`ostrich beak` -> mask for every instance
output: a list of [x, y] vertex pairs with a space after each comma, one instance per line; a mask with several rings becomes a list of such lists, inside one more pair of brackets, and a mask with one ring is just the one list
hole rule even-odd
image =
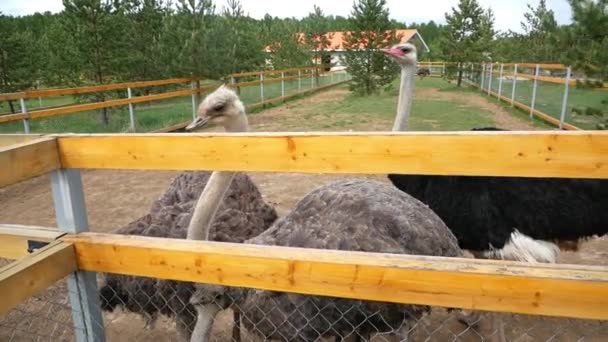
[[404, 52], [398, 49], [392, 48], [388, 48], [390, 49], [381, 49], [382, 52], [387, 56], [391, 57], [400, 58], [404, 56], [405, 54]]
[[184, 129], [187, 131], [194, 131], [202, 127], [208, 122], [210, 118], [207, 116], [202, 117], [198, 116]]

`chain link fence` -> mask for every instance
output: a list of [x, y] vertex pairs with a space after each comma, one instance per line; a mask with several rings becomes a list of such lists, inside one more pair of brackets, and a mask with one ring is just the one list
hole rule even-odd
[[[494, 341], [503, 334], [506, 341], [604, 341], [608, 333], [608, 322], [511, 314], [480, 312], [470, 312], [439, 307], [415, 306], [275, 292], [262, 290], [203, 285], [160, 279], [109, 274], [98, 274], [99, 295], [98, 302], [103, 311], [104, 322], [95, 323], [104, 326], [107, 341], [189, 341], [196, 324], [198, 311], [204, 303], [219, 310], [214, 319], [209, 341], [404, 341], [486, 341]], [[75, 341], [66, 281], [60, 281], [49, 289], [23, 303], [0, 318], [0, 341]]]
[[608, 90], [601, 80], [587, 79], [584, 74], [562, 66], [523, 64], [486, 64], [484, 65], [468, 65], [464, 67], [464, 76], [469, 83], [478, 87], [483, 92], [518, 107], [528, 113], [536, 111], [534, 115], [556, 126], [572, 125], [577, 128], [589, 130], [604, 129], [608, 126]]

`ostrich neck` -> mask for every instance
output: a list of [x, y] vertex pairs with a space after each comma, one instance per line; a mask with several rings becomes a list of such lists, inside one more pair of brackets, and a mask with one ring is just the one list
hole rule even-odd
[[[216, 214], [231, 183], [236, 173], [235, 172], [215, 171], [211, 175], [204, 189], [197, 202], [188, 228], [187, 235], [187, 240], [209, 240], [210, 231]], [[248, 131], [248, 121], [244, 112], [236, 118], [224, 124], [227, 132], [244, 132]]]
[[413, 95], [414, 78], [416, 69], [416, 64], [414, 63], [411, 65], [406, 65], [401, 68], [401, 78], [398, 102], [397, 114], [392, 131], [403, 131], [407, 130], [408, 123], [411, 110]]

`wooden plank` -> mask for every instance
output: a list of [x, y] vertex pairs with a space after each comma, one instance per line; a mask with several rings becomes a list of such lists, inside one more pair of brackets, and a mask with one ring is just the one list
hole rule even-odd
[[64, 232], [60, 232], [55, 228], [16, 225], [0, 224], [0, 257], [11, 259], [19, 259], [30, 254], [28, 251], [28, 240], [44, 242], [51, 242], [64, 235]]
[[34, 140], [39, 139], [43, 136], [40, 134], [0, 134], [0, 147], [10, 145], [17, 144]]
[[106, 134], [57, 136], [61, 161], [64, 168], [164, 170], [211, 170], [324, 173], [401, 173], [442, 175], [507, 176], [583, 178], [608, 178], [608, 132], [601, 131], [593, 132], [534, 131], [468, 132], [391, 132], [339, 133], [255, 133], [137, 134]]
[[74, 249], [70, 243], [56, 241], [36, 252], [16, 262], [14, 262], [0, 269], [0, 293], [3, 294], [0, 303], [0, 315], [4, 315], [14, 307], [26, 300], [32, 296], [41, 292], [59, 280], [71, 273], [77, 270]]
[[24, 92], [18, 92], [14, 93], [6, 93], [0, 94], [0, 101], [18, 100], [26, 96], [26, 93]]
[[58, 151], [57, 143], [55, 138], [50, 137], [31, 141], [19, 144], [0, 147], [0, 188], [12, 184], [44, 174], [60, 167], [60, 161]]
[[151, 277], [233, 286], [258, 288], [267, 290], [411, 304], [422, 304], [456, 308], [594, 319], [608, 319], [608, 267], [536, 264], [467, 259], [416, 256], [263, 246], [88, 233], [64, 236], [60, 239], [74, 244], [79, 268], [83, 270]]
[[17, 121], [29, 118], [29, 115], [27, 114], [22, 113], [18, 113], [16, 114], [0, 115], [0, 123], [15, 121]]
[[232, 77], [236, 78], [252, 76], [259, 76], [260, 74], [267, 75], [286, 73], [301, 71], [305, 71], [317, 69], [317, 67], [308, 67], [304, 68], [292, 68], [288, 69], [272, 70], [259, 71], [230, 74], [226, 76], [226, 78], [230, 78]]

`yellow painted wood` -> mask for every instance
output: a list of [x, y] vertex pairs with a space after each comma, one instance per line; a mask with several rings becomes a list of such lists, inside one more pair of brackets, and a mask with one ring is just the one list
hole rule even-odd
[[30, 254], [27, 250], [27, 241], [30, 240], [45, 242], [51, 242], [64, 235], [64, 232], [60, 232], [55, 228], [51, 228], [31, 226], [0, 224], [0, 257], [10, 259], [19, 259]]
[[539, 131], [471, 132], [455, 132], [291, 133], [256, 133], [230, 134], [226, 133], [168, 134], [119, 134], [57, 136], [62, 166], [66, 168], [102, 169], [207, 170], [324, 173], [360, 173], [367, 174], [400, 173], [442, 175], [479, 175], [547, 177], [565, 177], [608, 178], [608, 132], [573, 132]]
[[0, 134], [0, 147], [17, 144], [38, 139], [39, 139], [43, 136], [40, 134]]
[[608, 319], [608, 268], [583, 266], [535, 264], [452, 258], [430, 257], [263, 246], [88, 233], [64, 236], [60, 239], [74, 244], [79, 268], [83, 270], [162, 278], [186, 281], [265, 289], [267, 290], [411, 304], [422, 304], [456, 308], [595, 319]]
[[44, 137], [40, 139], [13, 145], [0, 147], [0, 188], [12, 184], [44, 174], [60, 167], [60, 162], [57, 145], [55, 138]]
[[70, 243], [56, 241], [36, 252], [10, 264], [0, 269], [0, 293], [2, 296], [0, 302], [0, 315], [3, 315], [19, 304], [36, 294], [41, 292], [59, 280], [71, 273], [77, 270], [74, 249]]

